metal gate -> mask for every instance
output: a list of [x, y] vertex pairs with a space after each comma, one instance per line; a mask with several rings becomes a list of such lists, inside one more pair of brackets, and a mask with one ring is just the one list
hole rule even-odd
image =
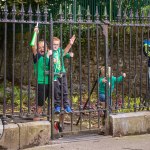
[[[149, 55], [146, 57], [143, 56], [144, 39], [149, 39], [149, 28], [150, 24], [149, 15], [145, 16], [144, 11], [140, 17], [139, 12], [133, 13], [131, 9], [129, 16], [125, 10], [123, 16], [121, 13], [121, 6], [119, 7], [117, 20], [113, 22], [109, 22], [107, 16], [107, 11], [105, 6], [103, 19], [99, 17], [98, 8], [97, 6], [94, 21], [91, 17], [89, 6], [87, 8], [87, 14], [83, 17], [80, 6], [78, 7], [77, 20], [74, 21], [71, 4], [69, 7], [69, 12], [68, 16], [65, 20], [61, 4], [59, 9], [58, 20], [53, 20], [52, 15], [48, 15], [47, 8], [45, 7], [44, 11], [41, 13], [38, 4], [36, 14], [33, 14], [31, 6], [30, 6], [27, 14], [24, 10], [24, 6], [22, 5], [20, 12], [16, 12], [15, 4], [13, 5], [12, 12], [8, 12], [6, 3], [5, 8], [1, 15], [0, 21], [1, 35], [1, 41], [5, 44], [0, 48], [2, 53], [1, 62], [1, 86], [2, 92], [1, 112], [4, 122], [9, 122], [9, 118], [13, 118], [15, 120], [16, 118], [30, 120], [35, 116], [46, 118], [51, 122], [52, 127], [58, 119], [60, 115], [54, 114], [54, 84], [53, 57], [50, 55], [50, 70], [48, 71], [51, 88], [49, 88], [50, 97], [44, 103], [42, 115], [37, 114], [38, 104], [38, 93], [36, 89], [38, 85], [38, 82], [33, 75], [32, 60], [32, 52], [29, 44], [32, 38], [33, 27], [38, 23], [40, 32], [39, 33], [38, 40], [43, 39], [48, 41], [48, 46], [51, 50], [53, 46], [53, 37], [56, 36], [60, 38], [61, 48], [65, 47], [72, 35], [76, 35], [76, 40], [70, 51], [74, 52], [74, 58], [66, 62], [70, 104], [73, 113], [69, 114], [66, 114], [63, 108], [63, 98], [61, 98], [61, 108], [60, 117], [64, 114], [63, 129], [62, 134], [68, 133], [91, 132], [100, 131], [103, 126], [105, 130], [105, 134], [109, 134], [109, 114], [114, 113], [135, 111], [149, 109], [150, 103], [149, 98], [148, 69], [147, 65], [149, 60]], [[123, 79], [121, 84], [116, 83], [115, 90], [110, 96], [109, 93], [109, 89], [111, 91], [110, 81], [105, 83], [105, 94], [106, 104], [103, 108], [100, 101], [99, 92], [101, 85], [99, 85], [100, 69], [103, 65], [104, 67], [106, 80], [109, 81], [109, 69], [111, 66], [111, 79], [114, 75], [117, 80], [121, 72], [126, 72], [127, 77]], [[54, 129], [52, 128], [52, 139], [54, 136]], [[149, 49], [147, 49], [146, 54], [149, 53]], [[102, 112], [106, 114], [102, 117]]]

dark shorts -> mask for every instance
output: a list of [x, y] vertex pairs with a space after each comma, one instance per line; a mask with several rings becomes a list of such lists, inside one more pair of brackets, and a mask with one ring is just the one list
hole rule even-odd
[[[99, 96], [100, 102], [106, 102], [105, 94], [101, 94], [100, 92]], [[110, 107], [112, 105], [112, 101], [110, 96], [109, 98], [109, 102], [108, 100]]]
[[47, 84], [38, 84], [38, 98], [37, 96], [38, 100], [38, 104], [36, 105], [41, 106], [45, 105], [44, 104], [44, 101], [48, 98], [50, 94], [49, 89], [50, 86]]
[[105, 95], [106, 94], [99, 94], [99, 98], [101, 102], [106, 102]]

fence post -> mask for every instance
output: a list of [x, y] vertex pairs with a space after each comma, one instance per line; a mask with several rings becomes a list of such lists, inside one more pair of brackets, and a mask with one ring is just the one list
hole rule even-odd
[[4, 12], [4, 21], [6, 21], [4, 24], [4, 88], [3, 103], [3, 114], [2, 119], [3, 123], [6, 123], [7, 119], [6, 114], [6, 92], [7, 80], [6, 79], [7, 75], [6, 68], [7, 70], [6, 66], [7, 68], [6, 62], [7, 62], [6, 58], [7, 54], [7, 21], [8, 11], [6, 2], [5, 1]]
[[110, 15], [109, 13], [110, 19], [110, 23], [112, 20], [112, 0], [110, 0]]
[[74, 0], [73, 7], [74, 5], [73, 10], [73, 16], [75, 22], [76, 20], [76, 0]]
[[[51, 92], [50, 98], [51, 102], [51, 112], [50, 109], [48, 113], [49, 117], [51, 113], [51, 138], [53, 141], [54, 137], [54, 127], [53, 129], [54, 125], [54, 108], [53, 110], [54, 106], [54, 100], [53, 102], [54, 98], [54, 71], [53, 64], [53, 60], [51, 57], [50, 62], [51, 70], [50, 71], [51, 77], [50, 78], [51, 86], [51, 90], [49, 89]], [[53, 45], [53, 21], [52, 14], [50, 14], [50, 47], [54, 46]]]
[[[107, 10], [105, 5], [104, 14], [104, 24], [102, 26], [104, 36], [105, 44], [105, 76], [108, 77], [106, 73], [108, 66], [108, 28], [109, 22], [107, 16], [108, 16], [107, 14]], [[109, 105], [108, 90], [108, 84], [107, 82], [105, 88], [106, 94], [105, 92], [106, 101], [106, 105], [105, 109], [106, 107], [106, 111], [105, 126], [105, 135], [108, 135], [109, 133]]]

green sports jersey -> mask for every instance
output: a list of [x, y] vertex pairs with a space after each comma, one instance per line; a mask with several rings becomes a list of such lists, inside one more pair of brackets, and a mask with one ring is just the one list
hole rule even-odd
[[[110, 89], [108, 89], [109, 97], [110, 95], [113, 91], [115, 87], [116, 82], [117, 83], [119, 83], [123, 80], [123, 76], [116, 77], [112, 76], [112, 77], [108, 79], [108, 85], [110, 83], [111, 88], [111, 92], [110, 94]], [[105, 88], [106, 84], [103, 82], [101, 81], [105, 78], [104, 77], [100, 77], [99, 80], [99, 93], [101, 94], [105, 94]]]
[[[38, 53], [35, 57], [34, 55], [34, 68], [35, 76], [36, 76], [38, 80], [38, 84], [48, 84], [49, 82], [49, 77], [48, 73], [46, 76], [45, 71], [49, 71], [50, 69], [49, 60], [48, 56], [47, 58], [45, 53], [45, 56], [43, 56]], [[38, 60], [37, 58], [38, 56]]]
[[66, 73], [66, 70], [64, 64], [64, 58], [69, 58], [70, 56], [70, 55], [68, 52], [64, 57], [64, 50], [60, 48], [56, 49], [58, 50], [53, 50], [53, 58], [55, 58], [57, 60], [55, 64], [54, 62], [54, 72], [55, 76], [54, 74], [54, 80], [56, 80], [58, 76], [57, 74], [62, 73]]

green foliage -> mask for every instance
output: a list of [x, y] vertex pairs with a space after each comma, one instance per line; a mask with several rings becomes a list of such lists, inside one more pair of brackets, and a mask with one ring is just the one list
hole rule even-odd
[[[142, 104], [140, 100], [140, 97], [133, 98], [126, 96], [124, 99], [124, 109], [121, 108], [121, 107], [116, 111], [119, 113], [125, 113], [139, 111], [139, 108], [135, 108], [135, 106], [140, 107], [140, 104]], [[143, 106], [144, 110], [146, 110], [146, 107]]]
[[16, 10], [18, 13], [21, 9], [21, 6], [23, 3], [25, 11], [28, 12], [29, 7], [30, 3], [32, 7], [32, 11], [35, 12], [37, 8], [37, 4], [39, 4], [41, 10], [45, 9], [44, 8], [45, 3], [46, 5], [47, 0], [18, 0], [12, 1], [14, 0], [9, 0], [5, 1], [7, 0], [4, 0], [0, 1], [0, 10], [1, 12], [4, 8], [5, 2], [6, 2], [8, 9], [8, 11], [12, 11], [12, 7], [15, 1]]
[[144, 12], [144, 15], [147, 16], [148, 16], [149, 11], [150, 9], [150, 5], [146, 5], [148, 6], [145, 6], [141, 8], [141, 12]]
[[[27, 91], [22, 89], [22, 94], [19, 86], [14, 86], [14, 103], [15, 107], [19, 107], [21, 102], [21, 93], [22, 95], [22, 107], [26, 107], [28, 102], [27, 103], [28, 97], [28, 93]], [[6, 96], [6, 104], [9, 106], [11, 106], [12, 102], [13, 95], [11, 83], [9, 82], [8, 81], [6, 88], [5, 92], [6, 90], [5, 98]], [[3, 103], [4, 92], [4, 88], [3, 84], [0, 84], [0, 97], [2, 98], [0, 102], [1, 103]], [[33, 102], [35, 97], [35, 93], [31, 92], [30, 95], [30, 100], [31, 104]]]
[[75, 96], [72, 96], [72, 103], [77, 104], [78, 103], [78, 99], [79, 99], [77, 95], [73, 95]]
[[[124, 109], [121, 108], [121, 106], [119, 106], [119, 109], [115, 110], [115, 104], [116, 98], [115, 94], [112, 95], [113, 103], [113, 108], [114, 106], [113, 112], [122, 113], [134, 112], [135, 110], [134, 106], [137, 105], [135, 106], [139, 107], [141, 103], [140, 98], [140, 97], [133, 98], [128, 96], [124, 97]], [[14, 98], [15, 110], [18, 111], [19, 111], [20, 105], [20, 87], [18, 86], [14, 86]], [[11, 82], [7, 83], [7, 87], [9, 87], [10, 88], [6, 88], [6, 101], [7, 105], [11, 107], [12, 101], [12, 91], [10, 90], [11, 88]], [[27, 105], [28, 95], [27, 91], [23, 90], [22, 93], [22, 107], [23, 109], [27, 109]], [[72, 98], [72, 102], [73, 106], [75, 109], [78, 108], [79, 103], [80, 103], [79, 99], [79, 95], [73, 95]], [[97, 95], [94, 91], [90, 98], [91, 105], [95, 105], [97, 103], [98, 97], [97, 99]], [[84, 104], [88, 99], [88, 93], [84, 93], [86, 94], [82, 94], [82, 103]], [[4, 95], [4, 89], [3, 84], [0, 84], [0, 98], [2, 98]], [[34, 102], [35, 94], [35, 92], [33, 95], [32, 91], [30, 97], [31, 97], [30, 102], [32, 103]], [[118, 97], [118, 101], [123, 101], [119, 98], [122, 96]], [[3, 99], [1, 99], [0, 104], [1, 103], [3, 103]], [[46, 100], [46, 104], [47, 106], [47, 102]], [[146, 110], [146, 108], [143, 109]], [[137, 111], [137, 108], [136, 109]]]
[[[74, 109], [78, 109], [80, 103], [80, 99], [79, 95], [75, 94], [72, 96], [72, 102]], [[90, 97], [90, 102], [92, 106], [96, 104], [97, 102], [97, 96], [95, 92], [93, 92], [93, 93]], [[84, 95], [83, 93], [81, 97], [82, 101], [82, 105], [84, 105], [88, 99], [88, 93], [84, 93]]]
[[[68, 1], [60, 0], [31, 0], [25, 1], [27, 0], [15, 0], [15, 3], [17, 12], [19, 12], [21, 7], [22, 2], [23, 3], [25, 8], [25, 11], [28, 11], [29, 5], [30, 4], [31, 4], [33, 12], [36, 12], [37, 6], [37, 4], [39, 4], [41, 12], [45, 11], [44, 10], [45, 5], [46, 5], [48, 10], [48, 14], [52, 14], [54, 20], [56, 20], [58, 13], [59, 15], [59, 10], [60, 4], [62, 5], [62, 9], [64, 16], [65, 20], [67, 17], [67, 15], [69, 11], [69, 5], [73, 6], [72, 7], [73, 18], [76, 20], [77, 16], [76, 15], [80, 4], [81, 8], [81, 13], [84, 17], [85, 16], [87, 12], [87, 8], [89, 5], [90, 14], [93, 19], [96, 12], [96, 6], [98, 6], [99, 10], [98, 9], [99, 13], [101, 19], [103, 17], [105, 5], [107, 7], [107, 11], [108, 17], [109, 19], [110, 11], [110, 1], [102, 0], [101, 1], [97, 0], [90, 0], [86, 1], [80, 0], [76, 0], [76, 5], [73, 0], [66, 0]], [[132, 8], [133, 14], [135, 16], [137, 9], [141, 15], [141, 13], [142, 9], [147, 15], [147, 10], [149, 10], [149, 5], [148, 0], [147, 1], [143, 0], [137, 0], [133, 1], [125, 0], [115, 0], [117, 1], [112, 1], [112, 15], [114, 20], [116, 19], [118, 11], [119, 6], [123, 15], [124, 10], [127, 10], [127, 13], [129, 17], [130, 11]], [[8, 9], [11, 11], [12, 10], [12, 6], [14, 2], [13, 0], [7, 0]], [[4, 8], [4, 4], [6, 0], [2, 0], [1, 2], [0, 0], [0, 10], [3, 10]], [[120, 6], [121, 4], [121, 8]]]

